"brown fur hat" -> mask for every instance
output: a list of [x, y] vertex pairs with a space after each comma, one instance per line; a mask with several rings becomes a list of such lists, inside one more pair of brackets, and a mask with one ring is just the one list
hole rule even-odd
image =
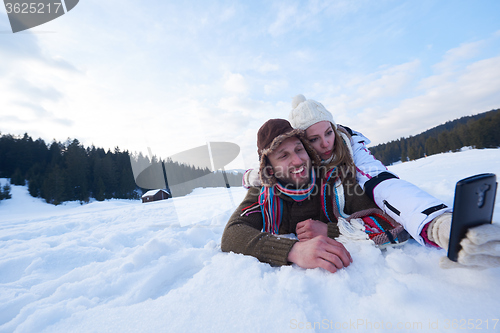
[[268, 171], [272, 167], [267, 156], [274, 151], [287, 139], [295, 136], [301, 141], [309, 156], [311, 158], [312, 166], [320, 166], [321, 160], [315, 151], [310, 145], [305, 138], [303, 130], [297, 129], [293, 129], [289, 122], [284, 119], [271, 119], [262, 125], [257, 134], [257, 144], [260, 163], [259, 173], [262, 185], [268, 187], [276, 185], [277, 181], [276, 177]]

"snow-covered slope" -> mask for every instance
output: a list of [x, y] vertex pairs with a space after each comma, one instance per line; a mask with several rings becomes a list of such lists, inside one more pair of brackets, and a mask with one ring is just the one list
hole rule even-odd
[[[334, 328], [346, 331], [427, 331], [463, 332], [463, 327], [499, 331], [500, 268], [476, 271], [462, 269], [442, 270], [437, 264], [446, 251], [422, 247], [412, 240], [401, 248], [381, 251], [371, 246], [356, 244], [348, 246], [355, 263], [333, 275], [321, 269], [305, 270], [295, 266], [274, 268], [251, 257], [220, 252], [219, 243], [225, 223], [246, 192], [243, 188], [225, 189], [198, 189], [186, 197], [145, 204], [138, 201], [114, 200], [87, 204], [69, 203], [55, 207], [29, 196], [25, 187], [12, 186], [12, 199], [0, 202], [0, 332], [260, 332], [321, 331]], [[492, 172], [500, 176], [500, 149], [491, 149], [442, 154], [389, 167], [395, 172], [450, 204], [453, 200], [454, 184], [460, 179], [477, 173]], [[498, 222], [500, 207], [497, 203], [494, 220]]]

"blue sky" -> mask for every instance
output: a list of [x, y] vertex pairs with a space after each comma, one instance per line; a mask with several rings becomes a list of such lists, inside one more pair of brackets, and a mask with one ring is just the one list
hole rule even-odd
[[243, 148], [236, 167], [247, 168], [256, 166], [256, 131], [268, 118], [288, 118], [292, 98], [299, 93], [323, 103], [337, 122], [362, 132], [376, 144], [415, 134], [450, 120], [500, 107], [500, 1], [391, 1], [174, 1], [82, 0], [74, 9], [56, 20], [23, 32], [12, 34], [4, 7], [0, 11], [0, 133], [27, 134], [48, 141], [77, 138], [84, 144], [147, 153], [147, 146], [156, 154], [165, 157], [210, 141], [231, 141]]

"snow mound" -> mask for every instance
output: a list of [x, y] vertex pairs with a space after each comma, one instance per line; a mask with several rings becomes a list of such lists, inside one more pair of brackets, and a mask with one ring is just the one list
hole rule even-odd
[[[437, 263], [446, 251], [422, 247], [412, 240], [400, 248], [381, 251], [366, 243], [347, 244], [355, 262], [333, 275], [321, 269], [305, 270], [296, 266], [272, 267], [251, 257], [219, 251], [220, 239], [226, 222], [247, 191], [242, 188], [222, 188], [200, 189], [185, 197], [144, 204], [139, 201], [115, 200], [87, 204], [69, 203], [55, 207], [29, 196], [25, 187], [12, 186], [13, 199], [0, 201], [0, 332], [273, 332], [338, 330], [366, 332], [436, 331], [457, 332], [471, 323], [485, 331], [499, 331], [498, 312], [500, 269], [477, 271], [462, 269], [442, 270]], [[500, 149], [488, 149], [442, 154], [389, 167], [391, 171], [423, 188], [451, 205], [456, 181], [476, 173], [491, 172], [500, 175]], [[187, 206], [193, 219], [190, 224], [181, 223], [180, 217]], [[500, 208], [497, 203], [495, 222]]]

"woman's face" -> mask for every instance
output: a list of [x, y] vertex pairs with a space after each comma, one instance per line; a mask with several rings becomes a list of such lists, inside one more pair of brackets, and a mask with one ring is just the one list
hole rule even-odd
[[327, 160], [332, 156], [335, 139], [335, 134], [332, 127], [331, 123], [328, 121], [322, 121], [312, 125], [305, 130], [306, 138], [319, 155], [322, 160]]

